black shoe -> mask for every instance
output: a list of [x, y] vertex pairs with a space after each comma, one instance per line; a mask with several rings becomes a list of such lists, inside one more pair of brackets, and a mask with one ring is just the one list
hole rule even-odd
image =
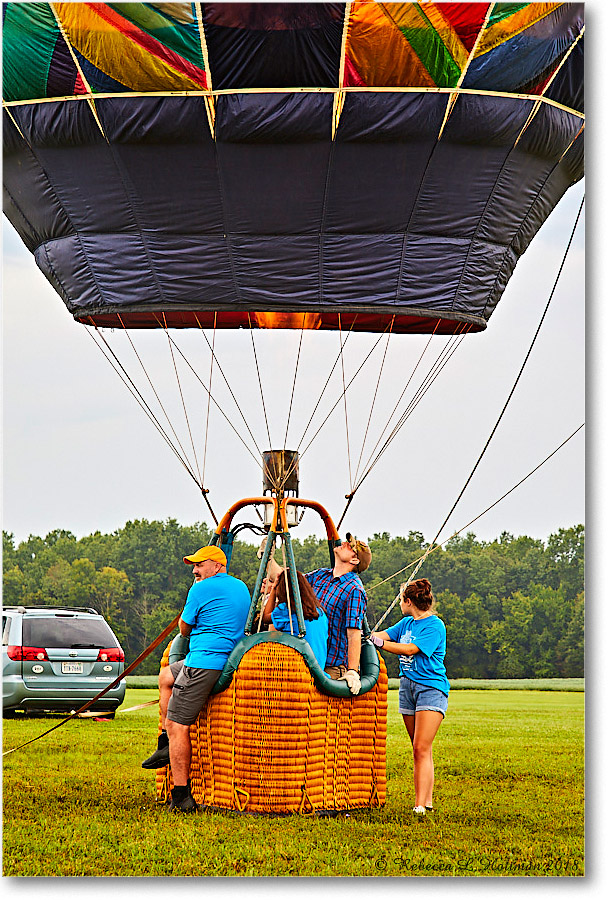
[[166, 746], [158, 748], [141, 764], [141, 767], [145, 769], [158, 769], [168, 765], [170, 761], [168, 743]]
[[169, 807], [169, 811], [186, 813], [197, 812], [198, 806], [188, 788], [187, 794], [179, 800], [175, 800], [172, 795], [171, 803]]

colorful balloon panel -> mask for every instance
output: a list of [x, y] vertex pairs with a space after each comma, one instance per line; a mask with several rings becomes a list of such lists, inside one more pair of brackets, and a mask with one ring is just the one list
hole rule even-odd
[[373, 3], [366, 0], [349, 4], [13, 3], [4, 4], [4, 211], [78, 322], [131, 327], [254, 327], [457, 332], [485, 328], [519, 257], [565, 191], [583, 176], [583, 4]]

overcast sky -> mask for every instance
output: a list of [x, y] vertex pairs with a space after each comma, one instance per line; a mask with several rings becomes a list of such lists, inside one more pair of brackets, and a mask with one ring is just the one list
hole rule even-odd
[[[4, 219], [4, 527], [19, 540], [61, 527], [81, 536], [95, 531], [110, 532], [134, 518], [161, 519], [174, 516], [182, 525], [211, 519], [195, 484], [100, 353], [84, 326], [75, 324], [10, 225]], [[356, 494], [343, 527], [365, 538], [384, 531], [397, 535], [416, 529], [433, 538], [468, 476], [500, 412], [524, 358], [554, 281], [584, 190], [584, 182], [569, 190], [522, 258], [485, 333], [467, 336]], [[444, 538], [464, 526], [536, 466], [584, 421], [585, 392], [584, 373], [584, 224], [581, 220], [557, 291], [517, 391], [479, 469], [443, 533]], [[341, 401], [301, 459], [300, 494], [324, 504], [336, 522], [340, 519], [367, 429], [363, 463], [372, 451], [428, 337], [396, 335], [390, 339], [371, 421], [369, 416], [387, 341], [383, 337], [347, 393], [350, 458], [347, 449], [344, 405]], [[198, 460], [214, 511], [219, 516], [236, 500], [262, 491], [257, 451], [215, 366], [212, 392], [249, 447], [249, 452], [212, 403], [205, 456], [207, 396], [176, 354]], [[552, 531], [583, 521], [584, 513], [584, 429], [530, 480], [470, 528], [486, 541], [506, 531], [545, 539]], [[285, 331], [254, 334], [272, 444], [283, 447], [300, 334]], [[217, 332], [215, 352], [261, 451], [269, 448], [250, 332]], [[339, 334], [304, 333], [286, 446], [295, 450], [339, 350]], [[166, 336], [158, 332], [136, 332], [133, 339], [183, 445], [194, 460]], [[211, 355], [200, 333], [179, 332], [175, 340], [207, 384]], [[378, 337], [352, 334], [344, 349], [344, 368], [347, 383]], [[341, 394], [342, 370], [339, 363], [300, 450], [304, 448]], [[124, 334], [105, 332], [108, 339], [144, 391], [147, 382]], [[434, 337], [398, 410], [402, 411], [447, 338]], [[319, 517], [308, 511], [293, 536], [321, 533]], [[258, 521], [252, 510], [245, 519]]]

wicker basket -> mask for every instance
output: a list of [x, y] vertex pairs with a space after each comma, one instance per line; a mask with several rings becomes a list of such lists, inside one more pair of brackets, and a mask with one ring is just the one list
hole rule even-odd
[[[318, 690], [302, 655], [290, 646], [266, 641], [250, 648], [243, 656], [228, 688], [214, 695], [191, 728], [192, 756], [190, 776], [193, 795], [198, 803], [216, 808], [262, 814], [298, 813], [307, 815], [384, 805], [386, 794], [387, 671], [381, 659], [379, 678], [374, 688], [361, 696], [345, 699], [327, 696]], [[156, 771], [157, 799], [167, 800], [172, 784], [170, 766]], [[160, 664], [168, 665], [169, 646]]]

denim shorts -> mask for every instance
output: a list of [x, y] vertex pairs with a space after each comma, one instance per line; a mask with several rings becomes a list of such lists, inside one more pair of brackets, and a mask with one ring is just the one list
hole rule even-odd
[[405, 676], [401, 676], [399, 690], [399, 712], [404, 715], [413, 715], [418, 711], [427, 710], [440, 712], [445, 717], [448, 704], [448, 696], [437, 688], [426, 686], [413, 681]]

